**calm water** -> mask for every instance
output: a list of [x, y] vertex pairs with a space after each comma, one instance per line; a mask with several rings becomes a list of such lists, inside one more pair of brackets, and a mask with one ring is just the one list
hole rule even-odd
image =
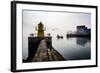
[[90, 39], [88, 38], [78, 38], [80, 37], [74, 38], [65, 38], [65, 37], [62, 39], [53, 38], [53, 46], [56, 50], [60, 52], [60, 55], [61, 53], [63, 57], [67, 60], [77, 60], [86, 59], [90, 59], [91, 57], [91, 51], [90, 53], [91, 49], [90, 45], [91, 47], [90, 43]]
[[[62, 39], [57, 39], [56, 36], [53, 36], [52, 39], [52, 45], [63, 57], [67, 60], [77, 60], [86, 59], [90, 59], [91, 57], [91, 42], [89, 38], [77, 38], [79, 37], [75, 38], [67, 38], [66, 36]], [[28, 56], [28, 48], [25, 48], [23, 51], [23, 59], [26, 59]], [[28, 45], [27, 43], [26, 45]]]

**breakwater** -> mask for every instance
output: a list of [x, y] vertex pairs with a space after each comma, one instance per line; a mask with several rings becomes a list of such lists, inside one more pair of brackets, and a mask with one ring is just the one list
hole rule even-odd
[[36, 37], [29, 37], [28, 40], [28, 56], [27, 60], [23, 60], [23, 62], [38, 62], [51, 61], [58, 61], [65, 60], [61, 54], [56, 50], [54, 48], [52, 45], [52, 38], [50, 37], [45, 37], [41, 39], [42, 38]]

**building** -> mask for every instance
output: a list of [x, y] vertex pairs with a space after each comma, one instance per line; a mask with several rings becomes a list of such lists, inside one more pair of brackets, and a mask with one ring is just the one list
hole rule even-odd
[[90, 35], [91, 31], [91, 30], [86, 27], [85, 25], [80, 25], [82, 26], [77, 26], [76, 34], [83, 34]]
[[91, 29], [89, 29], [84, 25], [80, 25], [82, 26], [77, 26], [76, 29], [76, 31], [72, 32], [72, 31], [67, 33], [67, 37], [91, 37]]

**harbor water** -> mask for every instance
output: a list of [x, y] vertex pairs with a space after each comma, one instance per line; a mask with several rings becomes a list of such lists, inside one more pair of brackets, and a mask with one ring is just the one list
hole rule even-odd
[[[91, 57], [91, 42], [90, 38], [82, 37], [69, 37], [69, 38], [65, 36], [62, 37], [64, 38], [59, 38], [59, 40], [56, 36], [52, 36], [52, 45], [55, 49], [56, 50], [67, 60], [84, 60], [92, 58]], [[23, 53], [23, 59], [26, 59], [28, 56], [28, 48], [24, 49], [22, 55]], [[27, 43], [26, 45], [28, 45]]]
[[63, 39], [59, 38], [60, 39], [54, 38], [53, 39], [53, 43], [52, 43], [54, 48], [67, 60], [81, 60], [90, 59], [91, 57], [91, 43], [90, 38], [82, 37], [71, 37], [67, 38], [69, 37], [64, 37]]

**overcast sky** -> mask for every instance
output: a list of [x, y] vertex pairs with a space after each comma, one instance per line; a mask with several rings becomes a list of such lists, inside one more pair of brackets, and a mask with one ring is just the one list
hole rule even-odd
[[49, 32], [53, 33], [52, 32], [52, 31], [55, 32], [53, 31], [58, 32], [66, 32], [72, 30], [70, 31], [75, 31], [77, 25], [86, 25], [89, 29], [90, 27], [91, 22], [90, 24], [91, 20], [90, 22], [91, 18], [91, 14], [87, 13], [79, 13], [65, 12], [56, 12], [42, 11], [32, 11], [24, 10], [23, 13], [23, 31], [25, 32], [24, 34], [29, 31], [30, 33], [32, 32], [36, 33], [35, 28], [40, 21], [43, 23], [46, 28], [46, 31], [44, 31], [48, 33]]
[[66, 35], [68, 31], [74, 31], [76, 30], [76, 26], [80, 25], [84, 25], [88, 27], [89, 28], [91, 28], [91, 14], [89, 13], [82, 13], [66, 12], [60, 12], [44, 11], [37, 11], [27, 10], [23, 10], [23, 17], [22, 15], [23, 19], [23, 46], [24, 50], [26, 48], [28, 48], [28, 37], [30, 33], [35, 33], [36, 35], [37, 31], [36, 32], [35, 28], [38, 24], [39, 22], [40, 24], [40, 20], [44, 25], [45, 28], [46, 26], [46, 29], [45, 34], [50, 33], [51, 33], [51, 35], [55, 34], [55, 35], [59, 34], [63, 34]]

